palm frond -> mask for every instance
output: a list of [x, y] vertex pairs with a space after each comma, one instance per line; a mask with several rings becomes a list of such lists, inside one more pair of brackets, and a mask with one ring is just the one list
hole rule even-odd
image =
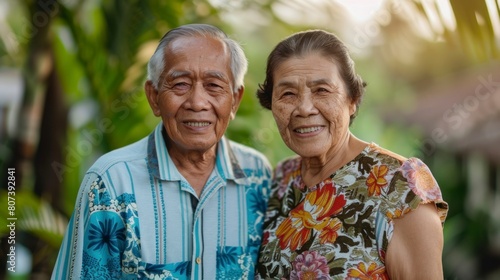
[[[22, 232], [30, 233], [44, 241], [54, 248], [59, 248], [68, 222], [67, 218], [52, 208], [49, 203], [34, 196], [33, 193], [26, 191], [21, 191], [14, 194], [15, 202], [13, 210], [12, 215], [5, 206], [4, 211], [0, 211], [0, 215], [1, 223], [14, 222], [16, 226], [16, 235]], [[8, 196], [6, 192], [2, 190], [0, 202], [1, 205], [8, 205]], [[10, 229], [5, 225], [0, 225], [0, 235], [10, 235]], [[8, 221], [7, 218], [13, 218]]]

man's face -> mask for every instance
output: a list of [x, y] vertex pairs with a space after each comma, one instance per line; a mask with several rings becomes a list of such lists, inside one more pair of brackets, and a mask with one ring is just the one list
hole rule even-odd
[[165, 50], [165, 56], [166, 66], [162, 74], [156, 91], [150, 82], [146, 84], [146, 90], [149, 101], [155, 115], [161, 117], [169, 139], [168, 147], [181, 151], [188, 152], [195, 151], [204, 152], [214, 147], [226, 131], [229, 122], [235, 115], [243, 94], [243, 87], [237, 93], [233, 93], [233, 79], [230, 69], [230, 55], [223, 42], [217, 39], [198, 36], [175, 39]]

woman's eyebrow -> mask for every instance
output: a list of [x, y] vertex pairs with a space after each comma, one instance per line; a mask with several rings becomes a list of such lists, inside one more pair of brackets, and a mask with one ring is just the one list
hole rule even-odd
[[307, 86], [314, 86], [327, 84], [328, 85], [333, 85], [333, 84], [330, 80], [322, 78], [323, 79], [319, 79], [307, 82]]
[[286, 81], [287, 80], [283, 81], [281, 81], [275, 85], [277, 86], [275, 87], [292, 87], [297, 84], [296, 83], [291, 81]]

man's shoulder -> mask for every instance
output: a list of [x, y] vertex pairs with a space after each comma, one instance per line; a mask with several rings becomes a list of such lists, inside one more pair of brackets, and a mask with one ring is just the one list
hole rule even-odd
[[260, 161], [269, 166], [269, 162], [266, 156], [261, 152], [257, 150], [256, 149], [242, 144], [231, 140], [229, 140], [230, 146], [233, 152], [240, 162], [242, 161], [247, 162], [250, 160], [255, 160]]
[[100, 175], [101, 174], [112, 168], [117, 168], [116, 166], [121, 163], [130, 164], [139, 161], [144, 161], [147, 156], [147, 143], [148, 145], [147, 137], [123, 147], [116, 149], [106, 153], [99, 157], [89, 169], [88, 172], [94, 172]]
[[235, 157], [230, 161], [234, 164], [232, 169], [236, 171], [240, 169], [245, 175], [243, 179], [247, 181], [239, 181], [243, 184], [255, 184], [262, 188], [269, 188], [272, 172], [272, 167], [267, 157], [262, 153], [254, 148], [233, 141], [229, 141], [230, 149], [230, 157]]

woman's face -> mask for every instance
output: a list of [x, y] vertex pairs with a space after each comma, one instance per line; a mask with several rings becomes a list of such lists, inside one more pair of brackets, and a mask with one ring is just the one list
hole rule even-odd
[[280, 133], [287, 146], [302, 157], [322, 157], [341, 148], [346, 142], [349, 131], [349, 121], [356, 108], [355, 103], [351, 101], [348, 95], [345, 84], [340, 76], [339, 69], [332, 59], [316, 53], [312, 53], [301, 57], [293, 57], [286, 60], [275, 69], [272, 97], [272, 111]]

